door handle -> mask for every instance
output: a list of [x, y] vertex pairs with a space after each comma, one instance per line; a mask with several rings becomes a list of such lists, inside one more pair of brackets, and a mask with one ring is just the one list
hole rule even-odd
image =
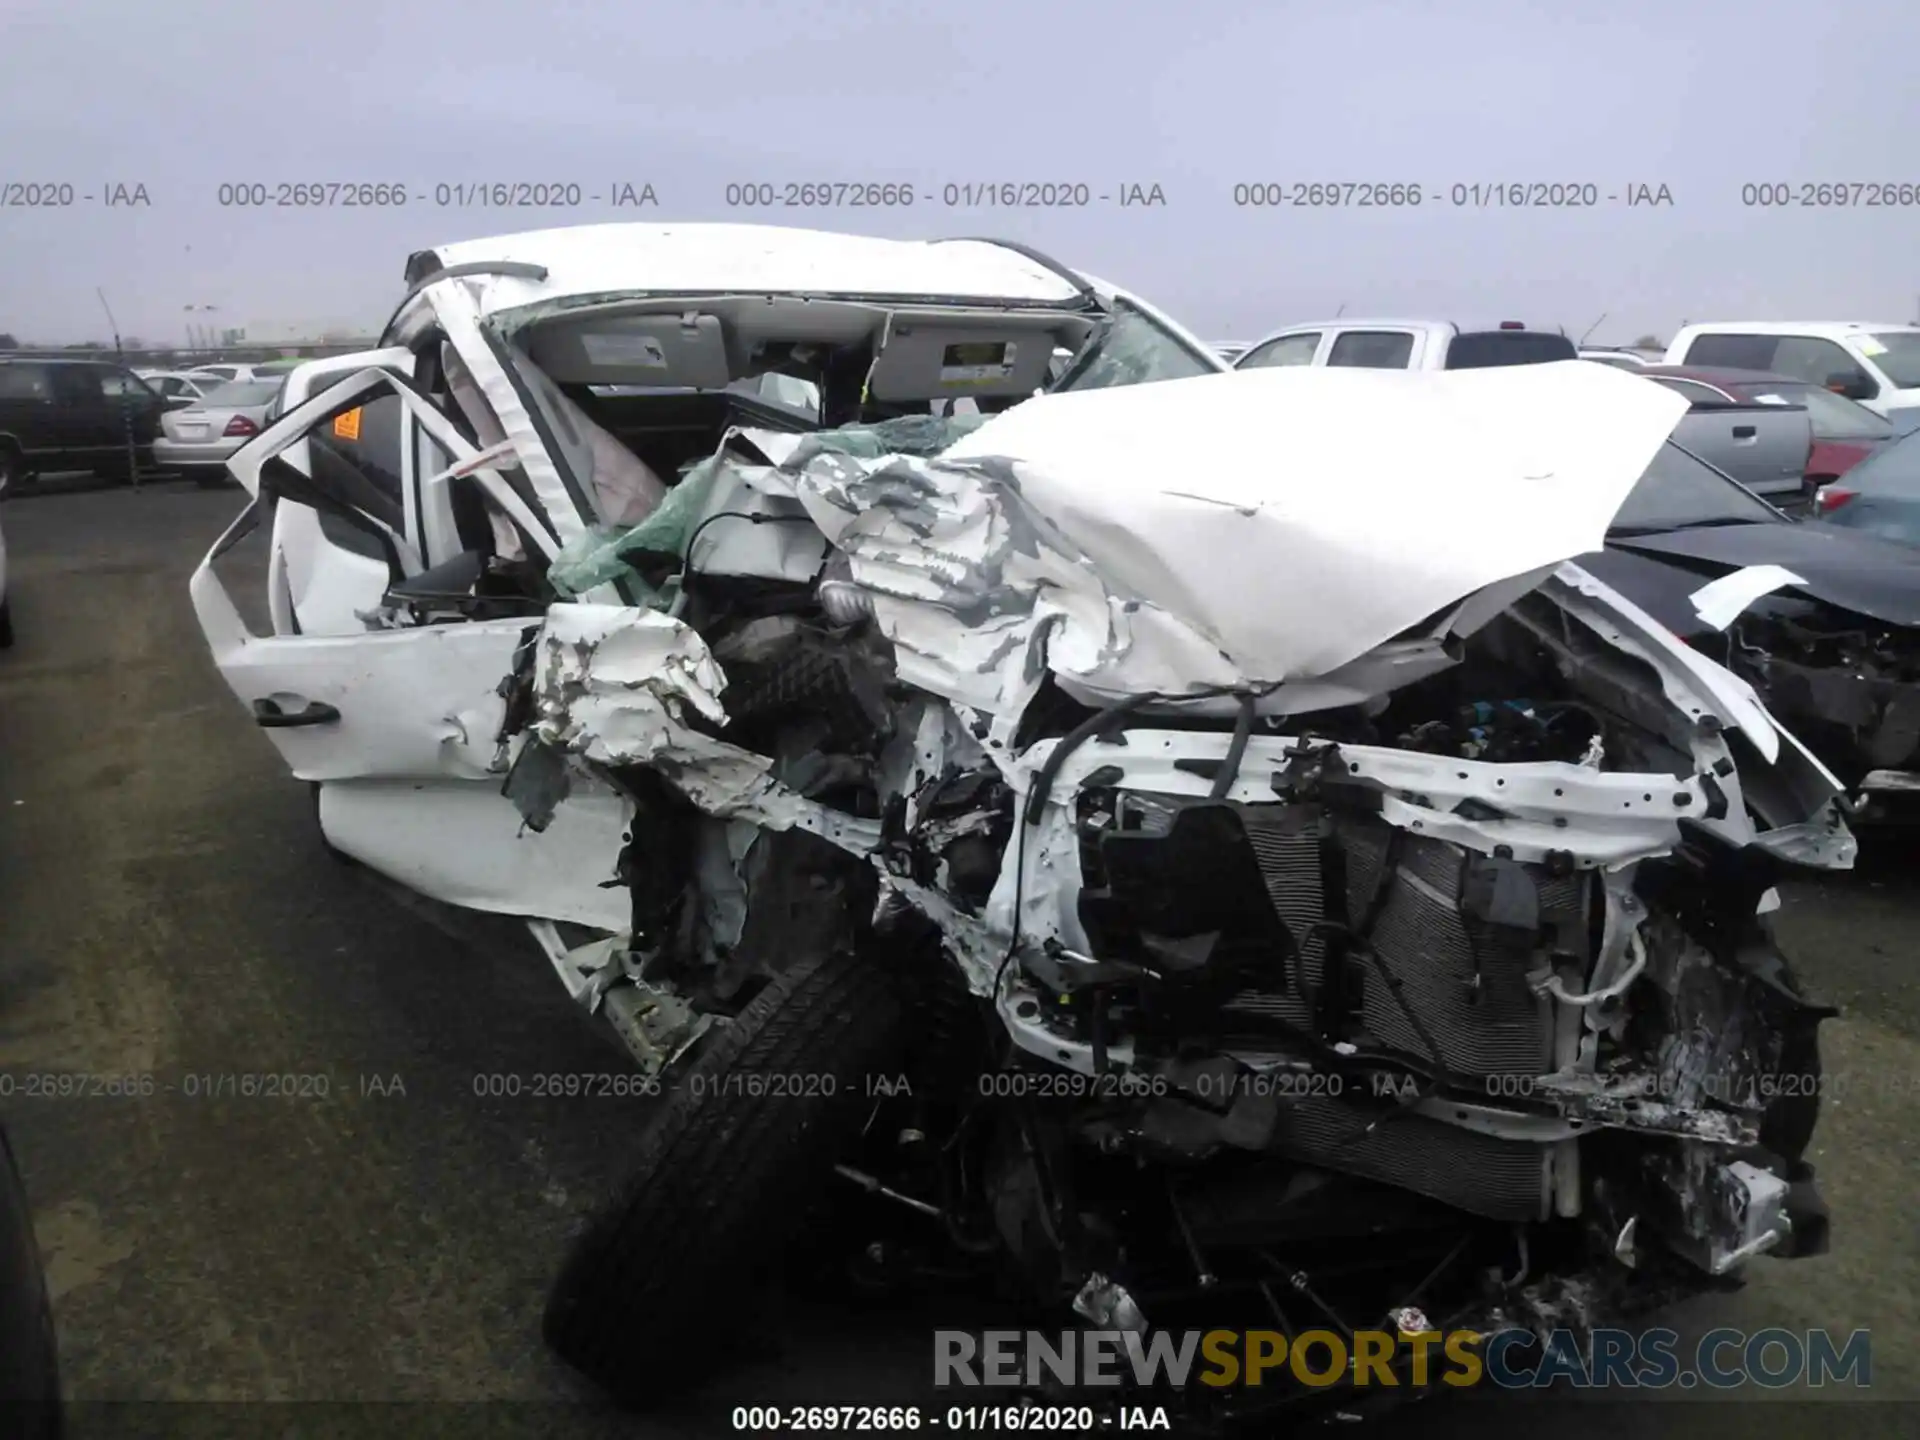
[[312, 701], [299, 711], [286, 712], [272, 699], [258, 699], [251, 703], [256, 722], [262, 728], [288, 728], [333, 723], [341, 719], [339, 709], [323, 702]]
[[1757, 433], [1757, 428], [1752, 425], [1735, 425], [1732, 430], [1733, 439], [1753, 439]]

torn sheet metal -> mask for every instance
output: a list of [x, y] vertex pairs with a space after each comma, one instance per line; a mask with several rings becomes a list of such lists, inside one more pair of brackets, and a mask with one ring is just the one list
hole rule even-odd
[[[1607, 368], [1571, 362], [1436, 374], [1317, 368], [1272, 369], [1034, 398], [993, 419], [931, 461], [813, 462], [800, 485], [818, 521], [853, 558], [856, 577], [884, 594], [882, 622], [917, 654], [948, 655], [956, 673], [1026, 661], [1027, 644], [1049, 619], [1060, 625], [1048, 648], [1052, 668], [1098, 696], [1189, 693], [1212, 686], [1263, 686], [1330, 672], [1485, 587], [1600, 547], [1615, 512], [1685, 410], [1683, 398]], [[965, 617], [962, 626], [906, 609], [909, 602]]]
[[1717, 631], [1722, 631], [1758, 599], [1786, 587], [1804, 585], [1804, 578], [1779, 565], [1768, 564], [1745, 567], [1717, 579], [1691, 593], [1689, 599], [1702, 623]]
[[879, 824], [847, 816], [809, 800], [773, 777], [771, 759], [712, 738], [690, 726], [695, 718], [717, 727], [727, 720], [720, 698], [726, 679], [699, 634], [676, 619], [644, 608], [586, 604], [557, 604], [549, 608], [538, 642], [536, 669], [540, 716], [534, 730], [542, 742], [603, 766], [649, 765], [709, 815], [747, 820], [774, 830], [802, 827], [856, 853], [867, 854], [879, 841]]
[[412, 780], [361, 780], [324, 783], [319, 796], [319, 816], [330, 845], [418, 894], [456, 906], [497, 914], [544, 917], [603, 930], [624, 929], [632, 904], [624, 890], [607, 887], [631, 815], [625, 801], [603, 783], [581, 775], [543, 833], [522, 825], [520, 815], [500, 802], [497, 785]]
[[[1555, 570], [1555, 603], [1583, 621], [1614, 646], [1653, 665], [1660, 676], [1666, 699], [1682, 714], [1694, 719], [1709, 713], [1744, 732], [1767, 761], [1774, 762], [1780, 754], [1782, 730], [1747, 682], [1687, 645], [1638, 606], [1581, 567], [1569, 562]], [[1833, 793], [1839, 793], [1839, 782], [1823, 767], [1817, 767]]]

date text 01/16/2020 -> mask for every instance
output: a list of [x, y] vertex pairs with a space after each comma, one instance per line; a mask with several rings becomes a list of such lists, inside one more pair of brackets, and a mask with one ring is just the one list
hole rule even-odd
[[954, 1406], [925, 1412], [918, 1405], [750, 1405], [733, 1407], [730, 1424], [734, 1432], [833, 1435], [918, 1432], [923, 1430], [956, 1432], [1007, 1432], [1072, 1435], [1135, 1431], [1171, 1432], [1172, 1425], [1166, 1408], [1158, 1406], [1129, 1406], [1108, 1410], [1085, 1406], [987, 1405]]
[[1455, 182], [1445, 187], [1409, 182], [1309, 181], [1264, 180], [1235, 183], [1231, 193], [1232, 203], [1238, 208], [1305, 209], [1347, 208], [1366, 209], [1433, 207], [1459, 209], [1588, 209], [1611, 205], [1621, 208], [1672, 208], [1676, 199], [1666, 183], [1569, 181], [1543, 182]]
[[658, 209], [661, 202], [655, 187], [648, 181], [615, 179], [601, 182], [477, 180], [440, 181], [428, 187], [381, 181], [325, 181], [225, 182], [216, 187], [214, 200], [220, 208], [257, 209], [392, 209], [413, 206], [480, 209], [568, 209], [590, 204], [622, 208]]
[[978, 179], [921, 186], [906, 181], [762, 181], [727, 183], [721, 199], [727, 209], [895, 209], [921, 206], [948, 209], [979, 209], [1166, 208], [1168, 200], [1164, 186], [1157, 181], [1110, 181], [1060, 180], [1038, 181]]
[[161, 1097], [200, 1099], [328, 1100], [347, 1097], [369, 1098], [407, 1095], [404, 1078], [398, 1074], [360, 1074], [344, 1082], [327, 1072], [190, 1072], [167, 1078], [147, 1072], [90, 1073], [55, 1071], [17, 1073], [0, 1071], [0, 1101], [149, 1099]]

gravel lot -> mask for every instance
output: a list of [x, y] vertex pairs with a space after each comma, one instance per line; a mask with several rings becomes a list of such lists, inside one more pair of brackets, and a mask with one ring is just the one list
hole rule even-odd
[[[151, 1097], [0, 1098], [32, 1195], [50, 1274], [76, 1434], [154, 1432], [156, 1415], [198, 1433], [261, 1434], [260, 1401], [336, 1402], [327, 1424], [490, 1434], [719, 1435], [730, 1405], [809, 1398], [852, 1403], [913, 1399], [930, 1357], [924, 1322], [856, 1317], [790, 1297], [785, 1343], [683, 1413], [632, 1421], [593, 1406], [539, 1344], [539, 1307], [570, 1225], [614, 1179], [644, 1101], [480, 1098], [473, 1081], [485, 1073], [600, 1072], [620, 1066], [538, 963], [435, 928], [326, 855], [307, 798], [216, 677], [188, 604], [185, 580], [241, 498], [166, 481], [131, 491], [58, 480], [3, 507], [18, 642], [0, 666], [0, 1074], [153, 1075]], [[1760, 1263], [1747, 1290], [1691, 1307], [1683, 1325], [1870, 1327], [1875, 1357], [1871, 1391], [1773, 1394], [1730, 1415], [1711, 1404], [1635, 1401], [1629, 1422], [1652, 1435], [1863, 1433], [1914, 1434], [1919, 1414], [1920, 1158], [1920, 908], [1911, 847], [1875, 843], [1862, 871], [1793, 888], [1781, 925], [1806, 977], [1846, 1013], [1825, 1028], [1828, 1071], [1857, 1081], [1826, 1113], [1813, 1154], [1835, 1217], [1833, 1254], [1800, 1264]], [[1387, 1417], [1383, 1434], [1521, 1434], [1544, 1418], [1531, 1402], [1478, 1398]], [[188, 1076], [297, 1076], [306, 1098], [190, 1097]], [[1618, 1406], [1552, 1396], [1561, 1435], [1617, 1433]]]

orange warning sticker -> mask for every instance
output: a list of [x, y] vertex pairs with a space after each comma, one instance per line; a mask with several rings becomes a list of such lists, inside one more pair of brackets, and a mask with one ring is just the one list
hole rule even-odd
[[355, 442], [360, 438], [361, 409], [357, 407], [336, 417], [332, 423], [334, 437]]

